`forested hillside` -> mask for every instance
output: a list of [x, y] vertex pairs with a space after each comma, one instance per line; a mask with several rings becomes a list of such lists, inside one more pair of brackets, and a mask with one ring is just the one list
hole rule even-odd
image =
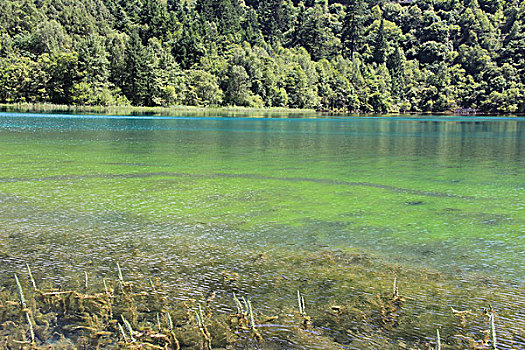
[[41, 102], [60, 104], [169, 106], [174, 105], [236, 105], [240, 106], [314, 108], [320, 110], [372, 112], [409, 111], [448, 111], [460, 108], [473, 108], [481, 111], [513, 113], [525, 111], [525, 0], [415, 0], [409, 1], [353, 0], [336, 1], [320, 0], [196, 0], [0, 0], [0, 103]]

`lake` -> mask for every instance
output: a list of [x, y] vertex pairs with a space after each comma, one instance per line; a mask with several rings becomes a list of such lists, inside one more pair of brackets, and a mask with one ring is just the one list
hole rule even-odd
[[[86, 270], [95, 279], [114, 277], [116, 261], [132, 279], [157, 278], [181, 295], [175, 298], [205, 298], [216, 291], [218, 314], [233, 309], [232, 292], [250, 297], [262, 313], [273, 314], [287, 305], [296, 306], [295, 290], [301, 288], [312, 311], [312, 330], [335, 329], [322, 334], [345, 348], [376, 348], [380, 344], [354, 340], [320, 314], [324, 306], [343, 302], [348, 295], [373, 295], [390, 290], [394, 277], [401, 293], [410, 291], [404, 317], [423, 317], [425, 324], [410, 329], [390, 327], [380, 335], [389, 345], [402, 338], [405, 343], [432, 342], [436, 328], [448, 328], [451, 338], [458, 330], [450, 309], [472, 309], [474, 313], [491, 304], [501, 319], [500, 348], [524, 348], [525, 216], [525, 117], [439, 117], [435, 116], [280, 118], [246, 117], [199, 117], [191, 114], [172, 117], [0, 113], [0, 284], [13, 289], [13, 272], [23, 273], [26, 263], [31, 265], [38, 280], [53, 285], [81, 285]], [[286, 348], [330, 348], [326, 345], [310, 345], [299, 337], [274, 336]], [[475, 323], [469, 331], [475, 341], [480, 340], [485, 324]], [[451, 344], [460, 344], [461, 339], [444, 338]], [[345, 273], [354, 273], [352, 282]]]

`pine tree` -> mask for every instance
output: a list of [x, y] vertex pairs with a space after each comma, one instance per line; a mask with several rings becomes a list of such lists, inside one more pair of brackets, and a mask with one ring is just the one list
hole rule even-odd
[[386, 62], [387, 53], [388, 49], [388, 44], [385, 33], [384, 18], [381, 18], [379, 27], [375, 36], [375, 44], [373, 54], [373, 58], [376, 63], [382, 64]]
[[342, 43], [345, 50], [344, 52], [347, 57], [352, 57], [354, 52], [359, 52], [362, 44], [366, 20], [366, 3], [362, 0], [349, 0], [346, 9], [346, 14], [342, 26]]
[[145, 49], [137, 30], [136, 30], [131, 33], [129, 41], [127, 44], [125, 54], [125, 66], [126, 68], [124, 73], [122, 89], [127, 98], [135, 105], [144, 105], [146, 92], [146, 88], [144, 78], [145, 78], [146, 62], [146, 56]]

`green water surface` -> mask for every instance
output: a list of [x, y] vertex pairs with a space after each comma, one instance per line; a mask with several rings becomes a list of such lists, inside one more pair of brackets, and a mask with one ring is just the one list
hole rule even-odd
[[278, 244], [311, 249], [365, 249], [388, 259], [446, 270], [452, 268], [462, 272], [481, 272], [523, 281], [525, 247], [525, 120], [505, 118], [466, 118], [436, 117], [280, 119], [248, 118], [155, 118], [19, 114], [0, 114], [0, 218], [6, 227], [73, 226], [80, 229], [104, 227], [106, 231], [143, 232], [146, 226], [152, 235], [174, 234], [199, 236], [208, 240], [234, 242], [242, 246], [269, 246]]
[[258, 119], [240, 118], [142, 118], [8, 114], [0, 115], [0, 203], [4, 225], [72, 225], [77, 220], [79, 227], [106, 225], [106, 229], [122, 230], [122, 226], [155, 225], [155, 234], [187, 234], [250, 245], [284, 244], [315, 249], [319, 247], [367, 249], [386, 257], [443, 269], [452, 267], [467, 271], [493, 273], [519, 279], [524, 277], [525, 215], [525, 121], [521, 119], [389, 118]]
[[[231, 293], [249, 296], [263, 313], [274, 314], [295, 304], [295, 291], [300, 288], [305, 294], [317, 328], [345, 335], [337, 342], [354, 344], [350, 349], [373, 349], [347, 339], [346, 329], [321, 328], [327, 306], [388, 291], [395, 275], [410, 301], [404, 312], [408, 323], [390, 335], [392, 345], [395, 339], [431, 341], [436, 328], [444, 327], [443, 334], [456, 334], [451, 308], [477, 310], [491, 303], [497, 311], [502, 350], [524, 347], [525, 294], [525, 118], [476, 118], [400, 116], [388, 118], [329, 117], [307, 118], [201, 117], [197, 116], [157, 117], [0, 113], [0, 291], [14, 291], [13, 273], [23, 273], [28, 262], [39, 284], [51, 284], [58, 288], [79, 287], [88, 272], [94, 291], [100, 291], [102, 278], [114, 278], [116, 261], [122, 266], [127, 279], [158, 278], [171, 287], [170, 298], [206, 298], [216, 291], [219, 312], [232, 310]], [[317, 349], [314, 345], [278, 339], [288, 349]], [[478, 338], [487, 327], [483, 322], [472, 326]]]

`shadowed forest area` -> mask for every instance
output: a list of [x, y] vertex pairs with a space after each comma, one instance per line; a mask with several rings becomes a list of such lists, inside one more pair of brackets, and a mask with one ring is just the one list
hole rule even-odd
[[322, 111], [359, 112], [440, 112], [466, 109], [494, 113], [523, 113], [525, 109], [525, 36], [523, 27], [525, 8], [524, 0], [418, 0], [408, 1], [360, 0], [333, 1], [323, 0], [209, 0], [193, 1], [171, 0], [2, 0], [0, 4], [0, 103], [18, 102], [86, 105], [171, 106], [175, 105], [313, 108]]

